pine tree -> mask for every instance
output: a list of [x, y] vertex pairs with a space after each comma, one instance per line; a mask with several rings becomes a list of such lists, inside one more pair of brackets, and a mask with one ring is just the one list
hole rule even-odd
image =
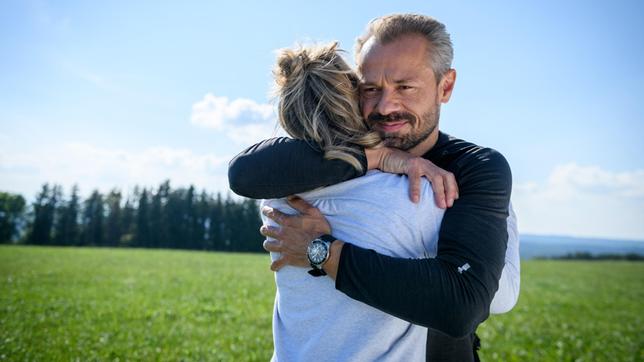
[[135, 219], [136, 210], [132, 205], [129, 197], [124, 204], [122, 211], [121, 223], [122, 231], [121, 237], [119, 241], [119, 246], [133, 246], [135, 235], [136, 226]]
[[78, 190], [78, 185], [72, 187], [70, 199], [66, 203], [62, 198], [60, 201], [56, 213], [58, 217], [57, 217], [54, 229], [54, 243], [57, 245], [80, 245], [79, 234], [79, 228], [78, 217], [80, 205]]
[[259, 252], [263, 251], [262, 243], [264, 239], [259, 232], [259, 228], [263, 224], [259, 213], [258, 204], [255, 200], [249, 199], [245, 199], [241, 201], [241, 205], [243, 217], [243, 223], [239, 242], [241, 243], [243, 251], [255, 252]]
[[150, 238], [149, 210], [148, 191], [144, 188], [140, 195], [138, 205], [136, 219], [136, 238], [135, 236], [136, 244], [134, 245], [141, 247], [151, 247]]
[[185, 202], [183, 193], [185, 193], [183, 189], [178, 189], [169, 193], [168, 197], [163, 209], [163, 218], [165, 225], [165, 230], [167, 237], [167, 241], [164, 245], [164, 247], [178, 248], [188, 248], [185, 232], [185, 215], [184, 204]]
[[159, 187], [156, 193], [152, 197], [151, 206], [149, 216], [149, 232], [150, 238], [149, 242], [151, 247], [169, 247], [171, 242], [168, 230], [171, 226], [172, 221], [168, 219], [166, 207], [170, 191], [170, 185], [169, 180], [165, 180]]
[[84, 203], [83, 218], [83, 238], [82, 236], [83, 245], [104, 246], [105, 244], [104, 231], [105, 206], [103, 201], [103, 197], [96, 189]]
[[239, 239], [243, 226], [243, 216], [242, 209], [239, 204], [232, 199], [230, 194], [228, 194], [224, 203], [223, 216], [223, 233], [224, 250], [229, 251], [242, 251], [239, 247]]
[[12, 194], [4, 192], [0, 192], [0, 243], [11, 243], [18, 239], [19, 228], [24, 222], [25, 199], [20, 195]]
[[196, 214], [195, 195], [195, 188], [191, 185], [188, 189], [186, 193], [185, 201], [184, 206], [185, 213], [184, 226], [185, 237], [186, 237], [187, 248], [192, 249], [199, 249], [199, 242], [197, 239], [196, 234], [197, 224], [198, 222]]
[[211, 248], [208, 241], [207, 228], [209, 223], [208, 219], [209, 199], [209, 195], [204, 191], [202, 191], [195, 206], [195, 217], [193, 229], [195, 243], [198, 249], [203, 250], [210, 250]]
[[224, 216], [224, 207], [221, 195], [220, 193], [217, 193], [217, 197], [211, 205], [209, 215], [208, 230], [209, 242], [212, 247], [211, 251], [212, 250], [224, 250], [224, 233], [225, 229]]
[[50, 189], [49, 184], [45, 183], [42, 187], [41, 191], [37, 196], [32, 206], [33, 220], [29, 228], [27, 240], [28, 244], [47, 245], [51, 244], [52, 229], [54, 220], [53, 219], [54, 214], [53, 210], [50, 210], [53, 191]]
[[105, 244], [109, 246], [118, 246], [123, 232], [122, 228], [121, 203], [122, 196], [120, 191], [114, 188], [108, 195], [106, 201], [108, 212], [106, 223], [106, 229]]

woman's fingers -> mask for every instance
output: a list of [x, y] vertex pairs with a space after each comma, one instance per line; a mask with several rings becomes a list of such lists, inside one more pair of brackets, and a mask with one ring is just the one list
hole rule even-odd
[[451, 172], [447, 172], [444, 178], [445, 192], [447, 204], [447, 207], [452, 207], [454, 202], [454, 201], [458, 199], [458, 188], [455, 177]]
[[454, 200], [458, 199], [458, 187], [455, 178], [453, 174], [438, 167], [428, 160], [418, 157], [407, 161], [406, 175], [408, 175], [410, 188], [410, 197], [413, 202], [419, 202], [422, 191], [421, 186], [420, 177], [424, 177], [431, 181], [431, 185], [434, 195], [436, 205], [441, 208], [445, 208], [453, 206]]
[[458, 199], [458, 187], [454, 175], [450, 172], [446, 171], [435, 165], [430, 161], [421, 157], [415, 157], [406, 152], [395, 149], [386, 149], [386, 151], [381, 158], [379, 166], [381, 171], [393, 173], [403, 173], [409, 176], [409, 191], [410, 199], [415, 203], [419, 202], [421, 195], [421, 186], [420, 177], [425, 177], [432, 182], [432, 187], [435, 197], [435, 201], [438, 206], [442, 208], [451, 207], [456, 199]]
[[432, 182], [431, 186], [433, 190], [436, 205], [440, 208], [445, 208], [447, 207], [445, 190], [444, 181], [442, 177], [439, 175], [430, 179]]
[[411, 176], [410, 174], [409, 179], [409, 186], [410, 198], [412, 202], [417, 203], [420, 201], [421, 191], [420, 186], [421, 188], [421, 179], [420, 175]]

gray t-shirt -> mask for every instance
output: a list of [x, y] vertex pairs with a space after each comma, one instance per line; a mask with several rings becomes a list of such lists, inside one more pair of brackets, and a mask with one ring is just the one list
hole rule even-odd
[[[409, 323], [354, 300], [335, 289], [333, 280], [328, 277], [312, 277], [302, 268], [286, 266], [275, 274], [277, 289], [273, 315], [274, 361], [425, 361], [426, 328]], [[345, 240], [363, 248], [372, 249], [381, 254], [405, 258], [430, 258], [436, 255], [438, 232], [445, 211], [436, 207], [429, 182], [423, 179], [421, 200], [417, 205], [408, 200], [408, 177], [371, 171], [365, 176], [299, 195], [321, 211], [331, 225], [332, 235], [341, 240]], [[508, 272], [504, 269], [499, 294], [504, 294], [503, 308], [514, 305], [518, 292], [518, 239], [507, 243], [516, 245], [516, 260], [512, 261], [517, 267]], [[297, 213], [282, 199], [262, 201], [263, 205], [271, 206], [289, 214]], [[505, 277], [514, 288], [506, 293], [502, 293]], [[264, 217], [265, 225], [275, 225], [273, 221]], [[270, 253], [273, 260], [279, 258], [279, 253]], [[517, 224], [508, 222], [509, 227]]]

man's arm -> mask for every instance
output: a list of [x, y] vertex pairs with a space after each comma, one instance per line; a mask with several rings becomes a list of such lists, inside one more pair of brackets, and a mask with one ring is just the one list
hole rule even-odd
[[242, 196], [259, 199], [279, 198], [342, 182], [363, 175], [368, 167], [367, 159], [364, 153], [357, 155], [365, 171], [361, 172], [357, 170], [348, 163], [340, 160], [329, 160], [325, 159], [322, 152], [304, 141], [283, 137], [266, 140], [252, 146], [242, 152], [230, 161], [228, 172], [229, 185], [232, 191]]
[[[329, 276], [336, 279], [336, 288], [351, 297], [383, 311], [414, 323], [436, 329], [453, 337], [460, 337], [474, 331], [477, 325], [487, 318], [491, 301], [497, 289], [504, 263], [506, 244], [508, 237], [506, 224], [511, 186], [511, 176], [509, 167], [503, 156], [493, 150], [471, 154], [467, 162], [458, 161], [461, 198], [445, 213], [439, 236], [437, 257], [433, 259], [405, 259], [389, 257], [340, 241], [333, 243], [329, 261], [323, 266]], [[279, 228], [262, 228], [262, 234], [276, 238], [280, 242], [264, 244], [267, 250], [282, 252], [282, 258], [274, 262], [271, 268], [275, 270], [286, 264], [306, 266], [308, 262], [302, 256], [309, 240], [318, 235], [330, 232], [328, 224], [318, 210], [300, 200], [290, 201], [292, 206], [301, 212], [301, 216], [287, 216], [274, 209], [262, 210], [280, 224]]]
[[474, 160], [470, 160], [458, 174], [461, 198], [445, 213], [439, 235], [437, 255], [435, 259], [409, 260], [389, 257], [345, 243], [339, 256], [336, 288], [351, 297], [383, 311], [411, 322], [439, 330], [453, 337], [463, 336], [474, 331], [477, 325], [488, 317], [490, 304], [497, 289], [503, 267], [507, 240], [507, 220], [511, 189], [511, 172], [505, 159], [498, 152], [479, 153]]

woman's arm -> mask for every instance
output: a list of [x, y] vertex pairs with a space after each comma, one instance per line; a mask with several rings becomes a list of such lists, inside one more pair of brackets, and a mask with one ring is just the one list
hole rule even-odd
[[325, 159], [323, 153], [305, 141], [282, 137], [266, 140], [247, 148], [230, 161], [228, 172], [229, 185], [232, 191], [242, 196], [259, 199], [279, 198], [342, 182], [364, 175], [367, 170], [378, 169], [384, 172], [408, 175], [410, 184], [410, 199], [416, 203], [420, 198], [420, 178], [425, 177], [431, 182], [437, 206], [442, 208], [451, 207], [455, 199], [458, 199], [458, 187], [453, 174], [436, 166], [430, 161], [399, 150], [387, 148], [367, 149], [358, 148], [358, 157], [363, 167], [363, 171], [359, 171], [346, 162], [335, 159]]
[[228, 172], [229, 185], [232, 191], [242, 196], [259, 199], [279, 198], [342, 182], [365, 174], [367, 167], [367, 160], [364, 152], [358, 157], [365, 171], [358, 171], [348, 163], [340, 160], [327, 160], [321, 151], [313, 147], [304, 141], [283, 137], [268, 139], [254, 145], [243, 151], [230, 161]]

